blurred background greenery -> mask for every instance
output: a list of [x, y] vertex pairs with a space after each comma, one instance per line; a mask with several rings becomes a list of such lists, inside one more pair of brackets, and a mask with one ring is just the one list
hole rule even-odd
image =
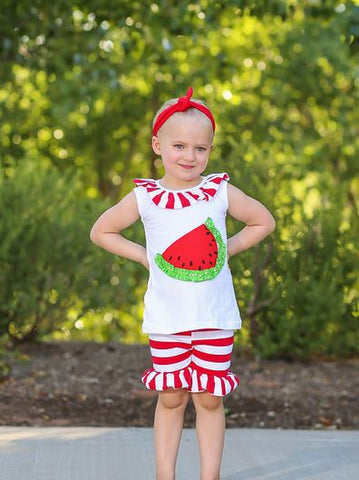
[[[232, 183], [264, 203], [277, 219], [277, 232], [257, 247], [231, 259], [231, 267], [244, 325], [238, 337], [239, 348], [246, 346], [262, 357], [309, 358], [320, 356], [348, 356], [358, 354], [358, 190], [359, 111], [358, 106], [359, 68], [359, 2], [307, 0], [225, 1], [210, 0], [196, 1], [52, 0], [3, 0], [0, 15], [0, 155], [1, 159], [0, 178], [0, 336], [1, 344], [54, 339], [141, 342], [142, 300], [148, 276], [143, 267], [104, 252], [90, 243], [88, 233], [99, 214], [133, 188], [133, 177], [159, 177], [162, 173], [161, 164], [150, 149], [151, 123], [154, 112], [165, 99], [184, 94], [191, 84], [197, 97], [209, 102], [219, 126], [208, 172], [228, 171]], [[127, 237], [145, 242], [140, 221], [124, 233]], [[241, 226], [228, 218], [229, 236]]]

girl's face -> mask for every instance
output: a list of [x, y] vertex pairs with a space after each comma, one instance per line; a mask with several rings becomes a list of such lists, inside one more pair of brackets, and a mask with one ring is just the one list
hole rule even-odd
[[211, 128], [205, 121], [202, 121], [195, 117], [173, 115], [163, 126], [157, 135], [152, 138], [152, 146], [155, 153], [161, 156], [165, 172], [163, 179], [162, 179], [168, 189], [176, 189], [189, 188], [198, 184], [201, 180], [201, 174], [206, 168], [210, 152], [213, 147], [212, 142], [213, 136]]

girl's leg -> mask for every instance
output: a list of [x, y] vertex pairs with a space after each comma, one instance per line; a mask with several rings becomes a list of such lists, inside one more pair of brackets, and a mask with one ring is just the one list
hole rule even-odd
[[222, 397], [214, 396], [205, 391], [200, 393], [192, 393], [192, 397], [196, 412], [196, 429], [199, 446], [201, 467], [201, 471], [200, 480], [220, 480], [220, 469], [224, 443], [225, 425], [225, 417]]
[[189, 393], [183, 389], [175, 390], [171, 389], [159, 393], [156, 409], [154, 423], [155, 440], [156, 462], [156, 480], [175, 480], [175, 469], [178, 451], [183, 425], [184, 412], [189, 399]]

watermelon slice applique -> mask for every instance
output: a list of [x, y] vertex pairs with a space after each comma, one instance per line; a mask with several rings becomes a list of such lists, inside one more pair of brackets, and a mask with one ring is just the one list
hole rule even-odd
[[179, 280], [199, 282], [212, 279], [218, 275], [224, 264], [226, 256], [226, 247], [219, 231], [215, 226], [212, 219], [208, 217], [205, 223], [194, 229], [178, 239], [167, 248], [162, 254], [158, 253], [155, 258], [156, 265], [168, 275]]

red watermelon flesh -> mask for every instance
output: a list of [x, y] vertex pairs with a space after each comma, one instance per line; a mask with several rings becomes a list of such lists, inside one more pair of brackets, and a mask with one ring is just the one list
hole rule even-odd
[[178, 268], [181, 268], [189, 270], [204, 270], [212, 268], [216, 265], [218, 256], [218, 248], [216, 240], [211, 231], [207, 228], [205, 224], [203, 224], [181, 237], [168, 247], [164, 252], [162, 256], [167, 262]]

